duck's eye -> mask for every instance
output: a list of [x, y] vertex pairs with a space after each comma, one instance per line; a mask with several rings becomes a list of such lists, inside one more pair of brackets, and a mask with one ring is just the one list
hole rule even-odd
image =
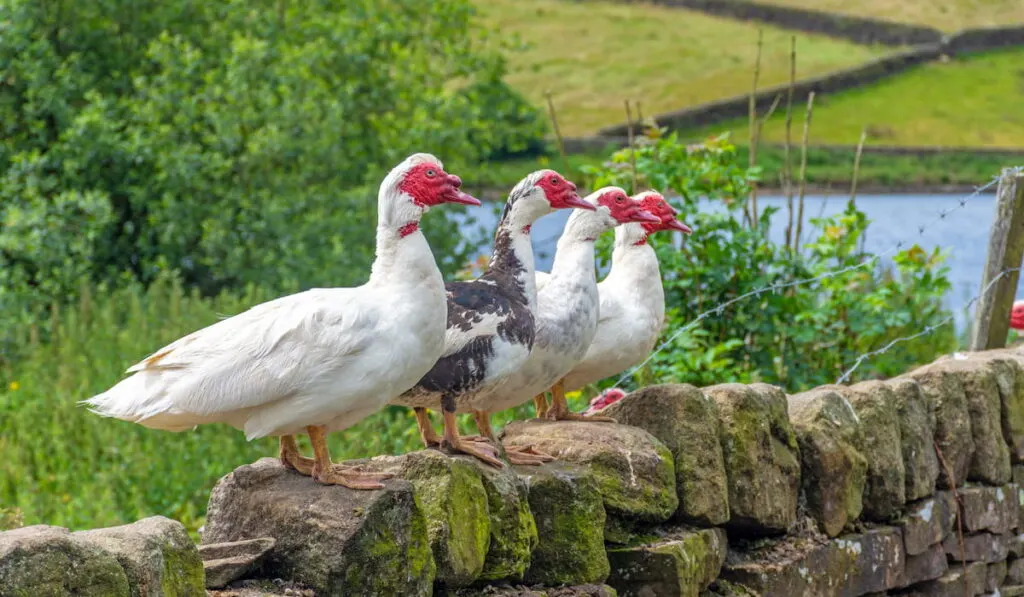
[[551, 180], [551, 184], [553, 185], [557, 185], [561, 182], [560, 181], [558, 177], [552, 177]]
[[616, 202], [621, 203], [624, 201], [624, 197], [621, 195], [617, 196], [616, 197]]
[[426, 176], [431, 178], [435, 176], [436, 175], [436, 171], [433, 169], [428, 169], [426, 172]]

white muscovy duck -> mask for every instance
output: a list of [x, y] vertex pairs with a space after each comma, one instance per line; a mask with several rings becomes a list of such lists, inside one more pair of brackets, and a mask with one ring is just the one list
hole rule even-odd
[[[558, 242], [552, 269], [543, 287], [538, 290], [534, 345], [527, 361], [499, 387], [488, 395], [470, 400], [480, 433], [493, 441], [497, 441], [489, 423], [490, 413], [517, 406], [549, 388], [569, 372], [584, 356], [597, 330], [599, 318], [599, 294], [595, 269], [595, 242], [601, 234], [623, 224], [660, 224], [661, 220], [647, 211], [618, 187], [604, 187], [583, 199], [596, 207], [595, 211], [578, 211], [571, 215]], [[530, 449], [524, 454], [516, 447], [506, 447], [508, 458], [513, 464], [534, 464], [538, 453]], [[580, 417], [559, 406], [557, 400], [553, 412], [559, 420]]]
[[[460, 190], [461, 179], [445, 172], [439, 159], [427, 154], [414, 154], [392, 169], [379, 188], [376, 256], [368, 282], [360, 287], [314, 289], [269, 301], [188, 335], [168, 345], [127, 370], [133, 374], [105, 392], [83, 402], [96, 413], [170, 431], [185, 430], [204, 423], [224, 422], [244, 431], [248, 439], [280, 435], [280, 458], [285, 465], [324, 484], [338, 484], [357, 489], [377, 489], [385, 476], [332, 465], [325, 433], [350, 427], [414, 385], [433, 366], [445, 347], [446, 298], [442, 276], [418, 223], [429, 207], [449, 202], [480, 206], [480, 202]], [[308, 432], [315, 452], [313, 460], [300, 455], [294, 434]]]
[[[692, 230], [676, 218], [677, 213], [659, 192], [649, 191], [634, 196], [644, 209], [658, 217], [659, 223], [627, 224], [617, 228], [610, 272], [598, 285], [600, 297], [600, 318], [597, 332], [585, 355], [562, 380], [552, 386], [552, 412], [564, 408], [556, 404], [565, 403], [564, 392], [578, 389], [624, 371], [641, 362], [651, 353], [664, 324], [665, 301], [657, 255], [647, 241], [650, 234], [663, 230], [675, 230], [691, 235]], [[534, 397], [538, 416], [561, 417], [550, 416], [544, 394]], [[585, 416], [585, 419], [609, 421], [607, 417]], [[543, 289], [548, 280], [538, 277], [538, 286]]]
[[[594, 209], [593, 205], [580, 199], [575, 185], [553, 170], [542, 170], [530, 174], [516, 185], [510, 193], [496, 231], [493, 252], [487, 270], [476, 280], [447, 283], [448, 307], [446, 346], [436, 365], [411, 389], [390, 403], [414, 408], [421, 435], [427, 447], [442, 446], [452, 451], [469, 454], [496, 467], [505, 466], [497, 457], [497, 449], [480, 438], [461, 437], [457, 429], [456, 412], [470, 412], [473, 403], [482, 400], [503, 383], [526, 361], [534, 342], [537, 297], [534, 279], [534, 259], [530, 234], [531, 227], [538, 218], [556, 209], [571, 208]], [[426, 409], [440, 406], [444, 416], [444, 437], [437, 437]]]

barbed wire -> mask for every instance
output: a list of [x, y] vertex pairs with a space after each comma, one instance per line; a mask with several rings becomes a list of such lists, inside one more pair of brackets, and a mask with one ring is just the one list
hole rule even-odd
[[[893, 340], [881, 348], [861, 355], [850, 368], [841, 375], [836, 383], [841, 384], [845, 383], [861, 364], [869, 358], [883, 354], [899, 343], [910, 341], [929, 334], [951, 323], [956, 319], [954, 314], [937, 323], [929, 326], [919, 332]], [[1014, 272], [1021, 272], [1023, 267], [1017, 267], [1004, 270], [984, 287], [979, 295], [975, 296], [965, 305], [964, 310], [968, 310], [976, 303], [985, 297], [994, 285], [1004, 277]]]
[[[678, 329], [649, 354], [642, 362], [621, 375], [614, 385], [620, 385], [644, 367], [656, 356], [675, 341], [679, 336], [693, 328], [712, 315], [722, 315], [726, 308], [744, 300], [769, 292], [777, 292], [784, 289], [818, 282], [847, 273], [873, 266], [883, 259], [897, 253], [910, 243], [911, 239], [899, 240], [887, 251], [873, 255], [857, 264], [826, 272], [816, 276], [788, 282], [769, 284], [735, 297], [699, 314], [696, 318]], [[956, 206], [941, 209], [935, 219], [917, 227], [917, 237], [923, 236], [925, 232], [955, 212], [966, 207], [970, 201], [999, 183], [1001, 175], [997, 174], [984, 184], [976, 187], [970, 194], [960, 198]], [[1010, 170], [1019, 173], [1024, 171], [1024, 167], [1015, 167]]]

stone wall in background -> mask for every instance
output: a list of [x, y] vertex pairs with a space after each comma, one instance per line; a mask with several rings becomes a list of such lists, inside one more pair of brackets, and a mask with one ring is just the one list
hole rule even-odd
[[819, 388], [792, 396], [767, 384], [726, 384], [699, 389], [688, 385], [657, 385], [637, 391], [603, 411], [621, 423], [518, 421], [504, 429], [507, 445], [529, 445], [558, 457], [556, 464], [498, 469], [431, 450], [354, 462], [365, 469], [396, 474], [381, 491], [361, 491], [321, 486], [267, 458], [238, 468], [214, 487], [198, 551], [175, 522], [157, 517], [122, 527], [75, 533], [52, 527], [30, 527], [0, 534], [0, 595], [199, 595], [203, 576], [212, 597], [375, 595], [539, 596], [846, 597], [891, 595], [971, 597], [1024, 595], [1024, 380], [1024, 350], [951, 355], [892, 380]]

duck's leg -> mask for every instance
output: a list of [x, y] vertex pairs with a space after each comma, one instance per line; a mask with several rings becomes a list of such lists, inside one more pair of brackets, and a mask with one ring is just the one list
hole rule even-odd
[[312, 476], [314, 464], [314, 459], [308, 458], [302, 455], [299, 449], [296, 439], [294, 435], [284, 435], [279, 437], [280, 445], [279, 458], [284, 466], [307, 476]]
[[552, 402], [550, 410], [547, 414], [547, 418], [554, 420], [568, 420], [598, 422], [605, 422], [616, 423], [615, 419], [605, 416], [589, 416], [577, 413], [571, 412], [568, 407], [564, 392], [564, 380], [560, 380], [551, 388], [552, 398]]
[[542, 392], [534, 397], [535, 413], [535, 418], [545, 418], [549, 410], [548, 403], [546, 397], [545, 392]]
[[[512, 464], [523, 465], [537, 465], [555, 460], [555, 458], [530, 446], [504, 446], [508, 461]], [[473, 410], [474, 417], [478, 430], [482, 437], [486, 438], [496, 444], [500, 444], [491, 425], [489, 412], [485, 411]]]
[[379, 489], [385, 486], [378, 481], [394, 476], [388, 473], [375, 473], [359, 471], [353, 468], [332, 464], [326, 440], [326, 428], [322, 426], [308, 426], [307, 430], [314, 450], [314, 462], [312, 472], [312, 476], [315, 481], [328, 485], [340, 485], [354, 489]]
[[484, 442], [475, 442], [460, 436], [457, 425], [455, 400], [453, 396], [442, 396], [442, 408], [444, 420], [444, 436], [442, 442], [442, 446], [451, 451], [463, 453], [471, 455], [488, 464], [501, 469], [506, 465], [497, 458], [497, 450], [492, 446]]
[[414, 410], [420, 434], [425, 446], [429, 448], [438, 448], [441, 444], [441, 437], [437, 435], [426, 408], [419, 407], [415, 407]]

